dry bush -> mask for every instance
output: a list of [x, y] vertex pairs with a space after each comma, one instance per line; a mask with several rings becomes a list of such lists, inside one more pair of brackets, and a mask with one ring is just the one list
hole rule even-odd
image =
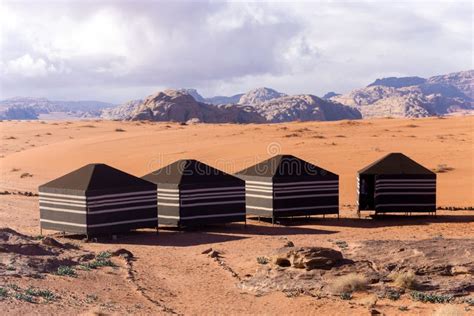
[[17, 139], [17, 138], [13, 136], [10, 136], [5, 139], [10, 140], [12, 140]]
[[412, 289], [416, 288], [416, 277], [413, 271], [409, 271], [407, 272], [394, 272], [389, 275], [389, 278], [393, 281], [395, 286], [403, 288]]
[[293, 134], [288, 134], [283, 137], [286, 137], [288, 138], [293, 137], [300, 137], [300, 135], [296, 133], [291, 133]]
[[356, 291], [366, 290], [368, 282], [364, 276], [359, 274], [352, 273], [350, 274], [339, 277], [331, 284], [330, 288], [331, 292], [335, 294], [350, 293]]
[[452, 167], [450, 167], [445, 164], [438, 164], [436, 168], [435, 168], [432, 170], [436, 173], [443, 173], [454, 170], [454, 168]]
[[121, 128], [116, 128], [115, 131], [118, 132], [125, 132], [125, 130]]
[[20, 175], [20, 179], [21, 178], [33, 177], [33, 175], [27, 172], [23, 173]]
[[325, 136], [321, 135], [314, 135], [313, 138], [321, 139], [325, 139]]
[[334, 137], [341, 138], [346, 138], [346, 136], [344, 135], [337, 135]]
[[96, 128], [96, 126], [91, 124], [89, 124], [80, 126], [81, 127], [92, 128]]
[[447, 304], [449, 305], [444, 305], [438, 308], [433, 315], [436, 316], [463, 316], [464, 314], [459, 308], [451, 304]]
[[413, 128], [415, 128], [419, 126], [414, 124], [413, 124], [410, 124], [406, 125], [406, 127]]

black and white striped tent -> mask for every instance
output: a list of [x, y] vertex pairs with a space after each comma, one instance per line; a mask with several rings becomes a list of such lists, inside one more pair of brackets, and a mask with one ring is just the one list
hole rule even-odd
[[272, 218], [272, 222], [277, 217], [339, 214], [339, 176], [303, 160], [291, 155], [278, 155], [252, 166], [237, 173], [238, 176], [246, 181], [246, 209], [248, 214]]
[[90, 164], [40, 186], [39, 190], [40, 228], [80, 234], [98, 234], [127, 231], [140, 228], [157, 228], [156, 193], [156, 185], [104, 164]]
[[373, 210], [377, 213], [396, 212], [436, 212], [436, 174], [401, 153], [391, 153], [371, 164], [358, 172], [357, 184], [358, 200], [358, 211]]
[[196, 160], [179, 160], [171, 164], [144, 176], [143, 179], [158, 184], [158, 215], [160, 224], [179, 226], [188, 226], [208, 224], [245, 221], [245, 182], [240, 179]]

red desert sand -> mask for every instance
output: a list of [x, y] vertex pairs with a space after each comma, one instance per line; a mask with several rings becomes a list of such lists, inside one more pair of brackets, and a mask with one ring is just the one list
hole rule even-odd
[[[472, 315], [474, 311], [474, 211], [462, 209], [474, 206], [473, 116], [417, 119], [379, 119], [359, 121], [313, 122], [263, 125], [204, 124], [186, 125], [167, 123], [95, 121], [59, 122], [45, 121], [1, 121], [0, 234], [0, 309], [3, 314], [141, 314], [232, 315], [249, 314], [268, 315], [281, 314], [364, 315], [382, 313], [388, 315], [431, 315], [435, 313], [454, 315]], [[192, 158], [232, 173], [279, 153], [292, 154], [340, 175], [340, 191], [341, 219], [331, 216], [279, 221], [276, 225], [250, 218], [246, 227], [239, 223], [220, 226], [201, 227], [182, 231], [166, 228], [159, 231], [145, 230], [86, 242], [79, 237], [64, 237], [52, 231], [43, 231], [48, 238], [39, 238], [38, 185], [92, 162], [102, 162], [140, 177], [177, 159]], [[356, 171], [390, 152], [402, 152], [437, 173], [437, 206], [459, 210], [439, 210], [436, 216], [390, 216], [374, 219], [365, 214], [359, 219], [356, 212]]]

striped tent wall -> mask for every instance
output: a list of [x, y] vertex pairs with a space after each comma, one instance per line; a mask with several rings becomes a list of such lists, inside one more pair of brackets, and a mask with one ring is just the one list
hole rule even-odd
[[238, 185], [235, 182], [231, 183], [220, 183], [217, 185], [208, 185], [199, 184], [174, 186], [158, 184], [158, 216], [161, 224], [180, 226], [186, 226], [206, 224], [245, 221], [245, 189], [243, 185]]
[[379, 175], [375, 177], [375, 212], [436, 212], [436, 175]]
[[250, 180], [246, 180], [245, 189], [245, 194], [246, 206], [247, 214], [260, 216], [264, 216], [273, 217], [274, 208], [273, 207], [274, 200], [273, 199], [273, 182], [256, 181]]
[[309, 180], [274, 183], [273, 195], [275, 216], [299, 216], [312, 215], [339, 214], [339, 179], [329, 180], [307, 179]]
[[132, 191], [119, 191], [95, 192], [79, 193], [76, 191], [59, 190], [44, 190], [39, 192], [40, 223], [41, 228], [83, 234], [93, 234], [123, 231], [139, 228], [153, 228], [157, 226], [157, 220], [156, 207], [157, 199], [155, 190], [141, 190]]

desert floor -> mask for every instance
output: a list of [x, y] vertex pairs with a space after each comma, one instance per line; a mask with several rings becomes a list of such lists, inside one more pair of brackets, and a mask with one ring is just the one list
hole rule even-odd
[[[116, 258], [117, 268], [107, 267], [91, 271], [79, 271], [77, 279], [49, 274], [42, 278], [35, 278], [0, 275], [0, 287], [15, 284], [23, 288], [31, 286], [48, 289], [59, 295], [59, 299], [49, 303], [33, 304], [9, 297], [0, 300], [0, 311], [10, 314], [74, 314], [91, 312], [148, 314], [152, 313], [203, 314], [283, 314], [368, 315], [372, 299], [368, 293], [356, 293], [351, 300], [341, 300], [338, 296], [318, 298], [306, 295], [289, 296], [278, 290], [256, 295], [242, 290], [238, 280], [251, 275], [259, 268], [256, 258], [270, 254], [290, 240], [297, 246], [319, 246], [335, 248], [334, 241], [346, 241], [350, 248], [365, 240], [418, 240], [439, 238], [472, 240], [474, 236], [474, 211], [439, 211], [437, 217], [421, 216], [375, 219], [365, 216], [359, 219], [355, 211], [355, 187], [357, 170], [390, 152], [402, 152], [431, 169], [440, 168], [447, 170], [438, 174], [438, 207], [474, 207], [474, 158], [473, 138], [474, 116], [461, 117], [412, 119], [384, 119], [357, 121], [313, 122], [261, 125], [183, 125], [168, 123], [93, 121], [5, 121], [1, 122], [0, 190], [15, 194], [0, 195], [0, 227], [8, 227], [33, 237], [39, 234], [38, 197], [17, 194], [26, 191], [37, 192], [38, 185], [92, 162], [103, 162], [135, 175], [141, 176], [177, 159], [194, 158], [231, 173], [280, 153], [293, 154], [340, 175], [340, 190], [341, 218], [319, 218], [306, 222], [298, 221], [274, 225], [249, 218], [247, 228], [240, 224], [196, 229], [182, 232], [164, 228], [157, 236], [154, 231], [142, 231], [112, 239], [106, 238], [87, 243], [80, 239], [57, 237], [58, 241], [74, 243], [84, 250], [95, 252], [124, 248], [132, 252], [135, 258], [131, 266]], [[379, 299], [373, 308], [387, 315], [430, 315], [441, 305], [413, 302], [407, 294], [397, 300]], [[219, 251], [223, 256], [217, 261], [201, 252], [209, 248]], [[467, 315], [474, 313], [474, 308], [462, 303], [455, 305]], [[385, 249], [372, 249], [375, 254], [382, 255]], [[407, 311], [400, 311], [400, 306], [407, 306]]]

